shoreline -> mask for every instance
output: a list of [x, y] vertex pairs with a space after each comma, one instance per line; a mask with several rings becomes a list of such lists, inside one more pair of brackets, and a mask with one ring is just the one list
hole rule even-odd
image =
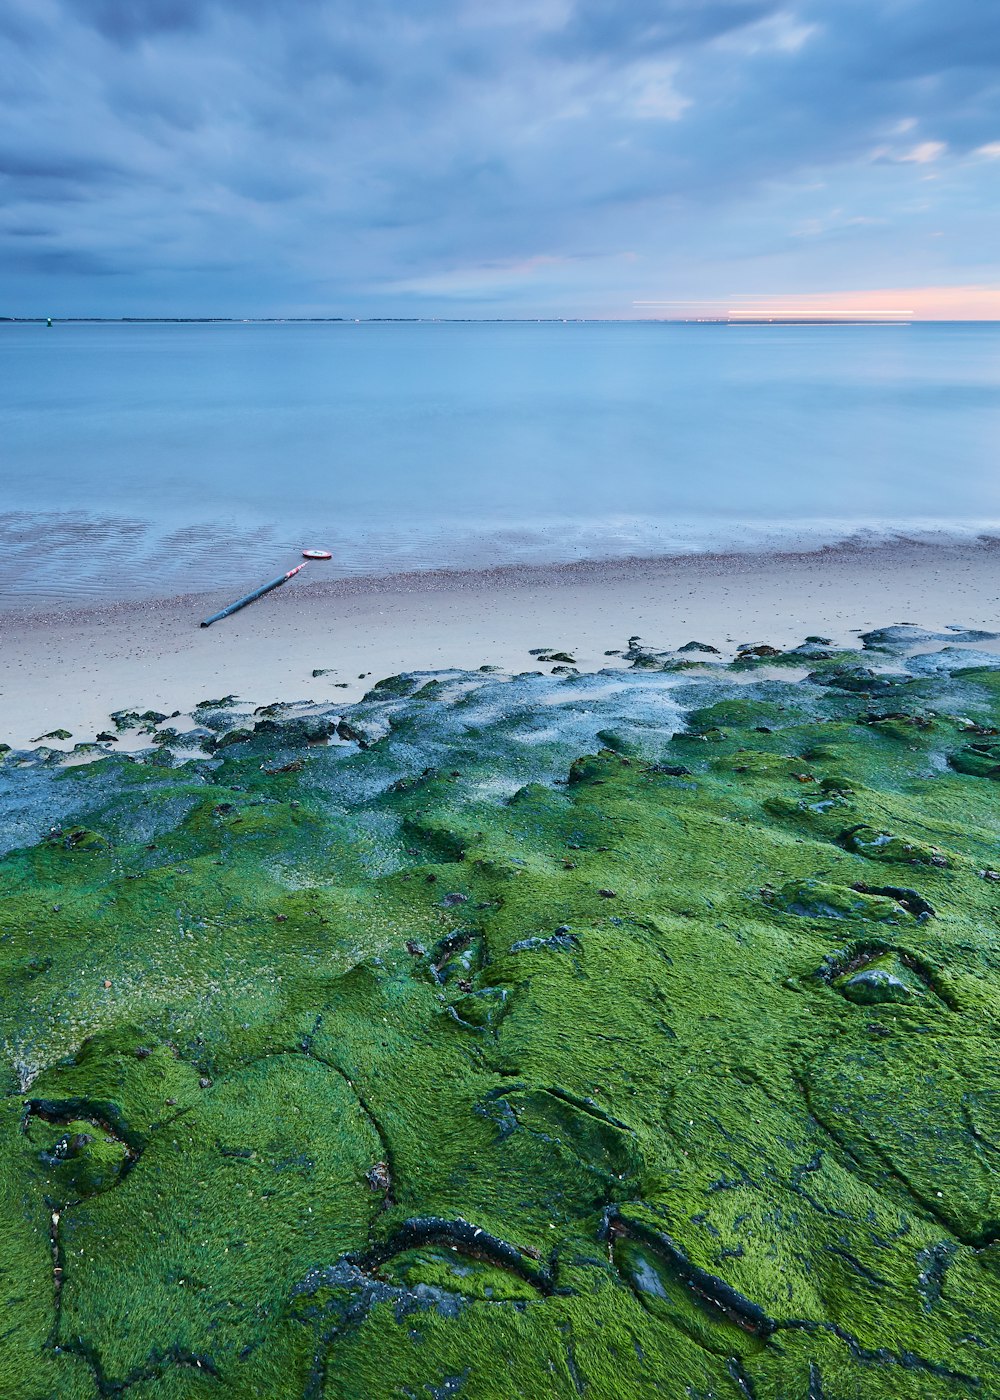
[[183, 711], [208, 696], [233, 693], [262, 704], [279, 698], [352, 703], [380, 678], [403, 671], [496, 666], [512, 672], [538, 668], [530, 649], [548, 647], [571, 653], [581, 671], [623, 664], [605, 652], [624, 649], [632, 635], [663, 651], [696, 640], [715, 646], [727, 660], [742, 642], [794, 646], [808, 634], [826, 634], [837, 646], [855, 642], [858, 630], [908, 621], [938, 630], [951, 624], [993, 629], [1000, 617], [1000, 557], [995, 543], [929, 544], [910, 542], [846, 546], [789, 554], [706, 554], [416, 573], [295, 582], [208, 630], [199, 621], [237, 595], [219, 590], [150, 600], [124, 600], [94, 607], [0, 614], [0, 639], [6, 663], [0, 683], [0, 741], [19, 747], [49, 728], [69, 728], [76, 741], [92, 739], [114, 708], [136, 705]]

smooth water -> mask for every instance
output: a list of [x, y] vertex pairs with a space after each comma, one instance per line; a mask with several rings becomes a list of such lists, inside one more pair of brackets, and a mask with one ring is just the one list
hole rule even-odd
[[0, 594], [6, 607], [85, 603], [95, 598], [166, 594], [261, 580], [293, 560], [301, 546], [331, 547], [340, 575], [716, 550], [813, 547], [858, 536], [1000, 533], [1000, 326], [991, 324], [852, 326], [690, 326], [643, 323], [346, 323], [335, 324], [0, 325]]

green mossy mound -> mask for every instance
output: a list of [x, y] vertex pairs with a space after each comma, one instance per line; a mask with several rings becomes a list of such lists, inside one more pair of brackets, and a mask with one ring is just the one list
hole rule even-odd
[[859, 825], [844, 833], [842, 840], [846, 848], [872, 860], [890, 862], [946, 867], [951, 863], [940, 848], [915, 840], [907, 839], [864, 825]]
[[[252, 1397], [299, 1400], [688, 1397], [746, 1400], [943, 1400], [1000, 1394], [1000, 1111], [995, 1046], [1000, 968], [1000, 885], [980, 875], [998, 863], [1000, 788], [953, 758], [1000, 722], [997, 676], [982, 671], [901, 681], [922, 720], [874, 709], [860, 662], [840, 656], [816, 682], [634, 675], [632, 712], [603, 710], [593, 678], [394, 677], [339, 721], [272, 710], [248, 723], [231, 698], [205, 703], [235, 738], [212, 757], [166, 766], [113, 757], [54, 776], [49, 765], [24, 771], [60, 817], [55, 831], [0, 861], [3, 1083], [0, 1120], [0, 1394], [7, 1400]], [[573, 744], [587, 723], [597, 751], [546, 765], [555, 733]], [[129, 711], [122, 727], [155, 722]]]

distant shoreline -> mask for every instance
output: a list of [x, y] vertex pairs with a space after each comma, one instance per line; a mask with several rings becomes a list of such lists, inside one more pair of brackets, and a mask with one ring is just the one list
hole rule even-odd
[[848, 314], [840, 316], [761, 316], [639, 317], [491, 317], [313, 316], [233, 317], [211, 316], [174, 317], [168, 316], [131, 317], [65, 316], [0, 316], [0, 325], [69, 325], [73, 324], [146, 325], [172, 324], [187, 325], [362, 324], [481, 324], [552, 325], [593, 324], [714, 326], [763, 325], [811, 326], [826, 325], [856, 326], [921, 325], [1000, 325], [1000, 319], [975, 318], [961, 319], [931, 319], [903, 315], [868, 317]]

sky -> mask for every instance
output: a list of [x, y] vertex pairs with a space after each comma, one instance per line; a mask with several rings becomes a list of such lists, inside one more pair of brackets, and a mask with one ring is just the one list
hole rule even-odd
[[828, 313], [1000, 319], [1000, 25], [988, 0], [364, 0], [4, 0], [0, 8], [0, 315], [688, 316]]

